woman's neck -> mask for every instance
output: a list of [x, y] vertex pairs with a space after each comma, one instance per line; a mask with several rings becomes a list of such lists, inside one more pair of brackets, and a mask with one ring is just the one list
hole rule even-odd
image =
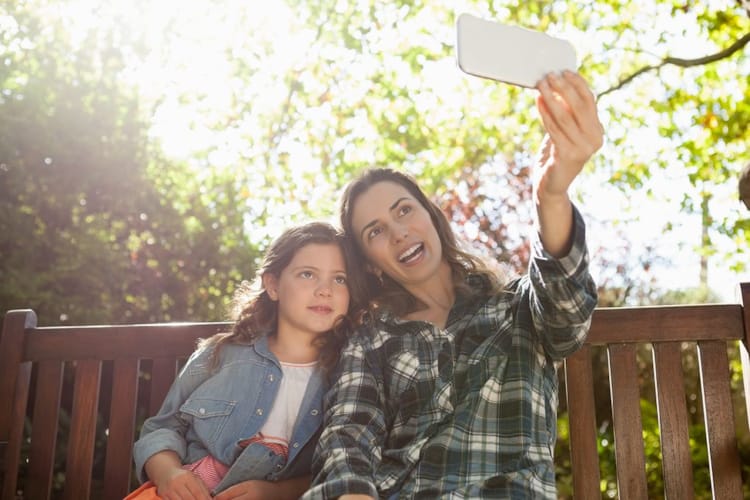
[[405, 319], [431, 322], [440, 328], [445, 328], [449, 313], [455, 302], [455, 291], [451, 269], [447, 262], [443, 262], [438, 271], [432, 278], [416, 286], [406, 287], [409, 292], [416, 298], [420, 306], [417, 310], [405, 315]]

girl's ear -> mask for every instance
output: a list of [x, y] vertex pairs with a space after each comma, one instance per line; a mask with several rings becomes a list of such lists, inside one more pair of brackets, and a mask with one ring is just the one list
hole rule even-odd
[[264, 274], [262, 277], [262, 282], [265, 289], [269, 296], [272, 301], [278, 301], [278, 282], [277, 277], [271, 274]]

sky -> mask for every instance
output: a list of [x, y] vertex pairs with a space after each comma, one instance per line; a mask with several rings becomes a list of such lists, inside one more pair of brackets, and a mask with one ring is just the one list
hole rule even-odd
[[[282, 2], [231, 0], [219, 3], [229, 10], [247, 8], [248, 2], [257, 6], [250, 18], [243, 18], [244, 24], [228, 22], [223, 15], [206, 8], [206, 2], [167, 0], [145, 3], [135, 10], [129, 2], [102, 3], [94, 0], [76, 0], [51, 4], [46, 8], [57, 9], [71, 20], [71, 33], [78, 33], [82, 44], [88, 30], [96, 26], [106, 16], [143, 31], [148, 52], [145, 60], [135, 57], [124, 79], [142, 90], [144, 98], [159, 102], [152, 120], [151, 135], [161, 143], [164, 153], [170, 158], [191, 160], [198, 151], [214, 150], [202, 164], [218, 167], [232, 165], [240, 155], [258, 154], [245, 151], [243, 135], [231, 130], [218, 131], [210, 126], [232, 107], [232, 95], [237, 95], [239, 82], [233, 82], [233, 67], [225, 55], [226, 47], [241, 47], [249, 32], [273, 40], [273, 57], [261, 61], [254, 82], [264, 95], [245, 95], [260, 108], [277, 106], [285, 97], [286, 87], [278, 84], [277, 77], [306, 57], [313, 32], [296, 29], [292, 15]], [[694, 250], [700, 239], [700, 219], [679, 212], [679, 200], [675, 197], [653, 201], [637, 190], [627, 195], [607, 187], [608, 172], [585, 172], [576, 182], [573, 193], [587, 215], [595, 220], [589, 235], [590, 247], [606, 246], [612, 237], [607, 228], [615, 225], [629, 236], [635, 248], [653, 247], [657, 254], [667, 257], [669, 264], [657, 267], [662, 288], [692, 287], [698, 284], [698, 258]], [[675, 16], [666, 9], [654, 10], [652, 2], [642, 0], [633, 3], [632, 22], [654, 23], [665, 28], [662, 32], [653, 31], [652, 38], [638, 40], [640, 47], [653, 46], [653, 52], [685, 57], [714, 52], [716, 48], [704, 39], [687, 16]], [[604, 120], [608, 138], [626, 135], [640, 145], [636, 153], [645, 159], [663, 153], [663, 140], [649, 130], [630, 130]], [[737, 275], [715, 265], [709, 272], [709, 285], [726, 301], [734, 301], [734, 282], [750, 279], [750, 274]], [[579, 53], [589, 53], [605, 42], [606, 31], [591, 30], [584, 32], [571, 31], [562, 34], [571, 41]], [[654, 191], [679, 193], [691, 189], [677, 165], [674, 171], [652, 179]], [[451, 61], [430, 68], [435, 74], [429, 79], [444, 85], [447, 93], [451, 85], [465, 77]], [[712, 212], [731, 215], [741, 209], [732, 186], [727, 186], [712, 202]], [[464, 11], [486, 17], [488, 13], [475, 10], [471, 3], [459, 1], [451, 4], [457, 13]], [[181, 97], [188, 95], [201, 96], [200, 108], [187, 104]], [[453, 26], [445, 26], [442, 32], [434, 34], [451, 42]], [[662, 78], [680, 78], [680, 73], [667, 70], [661, 73]], [[594, 81], [592, 86], [596, 92], [608, 85], [607, 81]], [[607, 156], [613, 153], [606, 142], [600, 154]], [[623, 93], [606, 95], [603, 99], [623, 99]], [[664, 227], [669, 224], [679, 229], [665, 234]], [[638, 207], [635, 218], [628, 215], [630, 207]], [[727, 81], [727, 91], [731, 93], [732, 79]], [[675, 116], [676, 120], [690, 121], [688, 117]], [[309, 166], [310, 162], [298, 161], [298, 165]], [[303, 158], [305, 151], [296, 151]], [[279, 220], [290, 215], [282, 213]]]

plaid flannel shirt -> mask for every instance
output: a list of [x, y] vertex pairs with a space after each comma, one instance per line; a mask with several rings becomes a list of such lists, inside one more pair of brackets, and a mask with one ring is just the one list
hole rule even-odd
[[[405, 321], [385, 315], [368, 328], [360, 329], [342, 353], [338, 377], [327, 396], [325, 426], [313, 460], [314, 487], [303, 498], [334, 498], [347, 493], [367, 494], [375, 498], [505, 498], [509, 499], [556, 498], [553, 451], [556, 438], [558, 385], [555, 363], [572, 353], [583, 344], [596, 303], [596, 288], [589, 274], [584, 222], [575, 208], [573, 246], [568, 255], [557, 260], [545, 252], [538, 237], [532, 242], [532, 255], [528, 274], [509, 283], [499, 295], [456, 300], [444, 329], [419, 321]], [[478, 289], [487, 287], [486, 279], [472, 275], [469, 284]]]

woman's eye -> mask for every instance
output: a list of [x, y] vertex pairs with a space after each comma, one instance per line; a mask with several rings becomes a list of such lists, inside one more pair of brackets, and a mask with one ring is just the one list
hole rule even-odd
[[304, 279], [309, 279], [313, 277], [313, 273], [310, 271], [303, 271], [299, 273], [299, 276]]
[[398, 211], [399, 215], [405, 215], [411, 212], [412, 210], [412, 208], [410, 206], [406, 205], [402, 205], [399, 209]]
[[375, 227], [369, 231], [368, 234], [368, 239], [371, 239], [375, 237], [382, 232], [382, 229], [379, 227]]
[[338, 284], [342, 285], [346, 285], [347, 284], [347, 280], [345, 276], [339, 276], [335, 278], [335, 282]]

